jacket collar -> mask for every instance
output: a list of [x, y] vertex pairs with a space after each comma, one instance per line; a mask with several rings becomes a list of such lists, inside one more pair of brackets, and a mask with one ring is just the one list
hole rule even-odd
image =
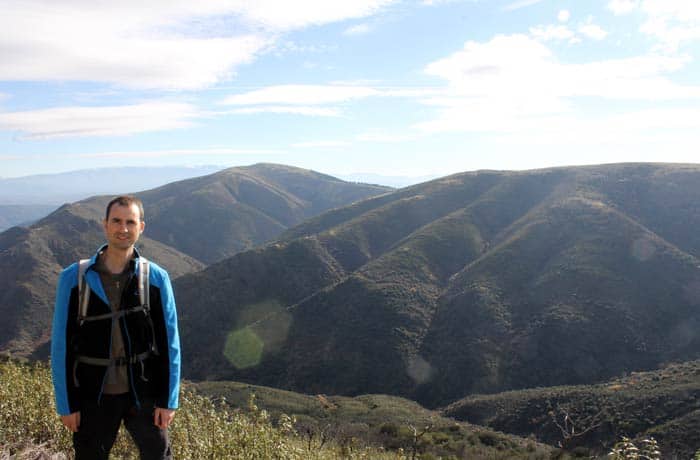
[[[108, 244], [103, 244], [95, 253], [90, 259], [90, 261], [88, 265], [87, 270], [92, 270], [99, 256], [108, 246]], [[131, 269], [137, 274], [139, 265], [140, 254], [137, 248], [134, 245], [134, 255], [131, 261]]]
[[[105, 243], [90, 259], [90, 261], [86, 270], [85, 277], [87, 283], [95, 293], [105, 304], [109, 305], [109, 301], [104, 290], [99, 274], [94, 270], [94, 266], [101, 252], [102, 252], [109, 246]], [[138, 263], [141, 256], [136, 248], [134, 248], [134, 256], [131, 261], [131, 268], [135, 275], [137, 275], [140, 264]]]

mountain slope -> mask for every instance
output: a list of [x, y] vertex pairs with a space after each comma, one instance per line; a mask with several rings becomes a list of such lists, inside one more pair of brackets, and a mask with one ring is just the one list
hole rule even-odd
[[444, 415], [521, 436], [534, 436], [540, 441], [552, 444], [563, 441], [562, 433], [554, 420], [561, 424], [566, 412], [581, 435], [571, 439], [569, 447], [590, 445], [598, 453], [603, 453], [623, 436], [640, 439], [646, 436], [652, 436], [659, 441], [665, 458], [691, 458], [700, 444], [700, 432], [697, 428], [700, 421], [700, 378], [700, 361], [690, 362], [670, 364], [662, 369], [646, 372], [633, 373], [623, 377], [595, 385], [562, 386], [514, 391], [490, 395], [475, 395], [456, 401], [441, 411]]
[[[90, 256], [104, 241], [98, 221], [85, 219], [80, 213], [91, 211], [81, 206], [65, 206], [28, 228], [16, 227], [0, 234], [0, 289], [0, 316], [3, 320], [0, 324], [0, 350], [22, 355], [34, 353], [39, 357], [47, 357], [56, 282], [62, 268], [81, 258]], [[139, 245], [143, 255], [154, 260], [169, 270], [173, 277], [204, 268], [202, 263], [174, 249], [143, 236]]]
[[[139, 245], [144, 255], [165, 267], [173, 278], [201, 269], [207, 263], [273, 238], [289, 226], [299, 222], [308, 215], [359, 199], [369, 194], [383, 193], [387, 188], [348, 183], [310, 171], [278, 165], [262, 164], [243, 168], [233, 168], [211, 175], [178, 182], [136, 194], [144, 201], [146, 229]], [[0, 293], [0, 314], [10, 319], [0, 326], [0, 350], [27, 355], [35, 352], [45, 357], [56, 281], [60, 268], [91, 254], [105, 241], [100, 223], [110, 197], [99, 196], [64, 206], [28, 228], [12, 228], [0, 234]]]
[[[700, 198], [700, 166], [634, 164], [512, 172], [464, 173], [408, 188], [325, 213], [286, 232], [278, 243], [228, 259], [204, 271], [178, 279], [175, 289], [184, 302], [183, 341], [194, 357], [185, 370], [191, 378], [236, 379], [305, 392], [338, 394], [387, 393], [416, 398], [429, 406], [443, 404], [472, 392], [492, 392], [531, 386], [596, 382], [629, 370], [652, 368], [669, 359], [693, 359], [700, 351], [694, 325], [699, 323], [700, 264], [696, 240], [680, 227], [700, 220], [688, 203]], [[656, 191], [640, 203], [635, 191], [649, 187]], [[673, 200], [678, 183], [685, 187], [682, 199]], [[292, 255], [303, 246], [303, 258]]]
[[354, 438], [365, 443], [377, 445], [392, 451], [401, 448], [405, 452], [412, 452], [414, 440], [413, 427], [422, 430], [430, 426], [425, 435], [418, 440], [417, 451], [427, 458], [495, 458], [522, 459], [548, 458], [554, 449], [528, 438], [498, 433], [493, 430], [448, 418], [437, 412], [428, 410], [416, 403], [402, 398], [383, 395], [363, 395], [352, 397], [301, 394], [273, 388], [226, 381], [214, 381], [192, 384], [197, 391], [213, 399], [222, 400], [234, 408], [245, 408], [253, 395], [258, 408], [268, 411], [275, 420], [283, 413], [295, 418], [297, 431], [312, 446], [322, 442], [322, 438], [339, 441], [349, 438]]
[[[663, 361], [693, 356], [700, 348], [697, 338], [683, 332], [700, 320], [696, 299], [687, 299], [687, 288], [698, 281], [700, 261], [666, 242], [643, 227], [601, 203], [577, 199], [561, 203], [535, 218], [504, 243], [456, 275], [443, 295], [422, 349], [441, 377], [439, 384], [447, 399], [458, 397], [460, 392], [489, 392], [512, 388], [525, 388], [546, 383], [568, 384], [595, 381], [622, 373], [632, 363], [639, 368], [650, 368]], [[641, 260], [632, 250], [638, 241], [653, 249], [653, 258]], [[466, 351], [458, 364], [448, 356], [458, 348]], [[468, 373], [471, 385], [465, 386], [464, 377]]]
[[151, 237], [176, 248], [206, 263], [212, 263], [275, 238], [286, 229], [324, 211], [388, 191], [386, 187], [350, 183], [308, 170], [273, 164], [258, 164], [247, 167], [231, 168], [211, 175], [171, 184], [138, 194], [143, 201], [148, 213], [147, 218], [148, 232]]

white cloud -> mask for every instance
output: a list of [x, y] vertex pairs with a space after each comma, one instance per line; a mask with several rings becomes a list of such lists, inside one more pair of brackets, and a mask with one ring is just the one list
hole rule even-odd
[[227, 97], [222, 103], [229, 105], [260, 105], [264, 104], [317, 105], [346, 102], [355, 99], [359, 99], [380, 94], [377, 90], [369, 87], [344, 85], [277, 85]]
[[201, 88], [232, 77], [237, 66], [251, 61], [259, 53], [274, 42], [280, 32], [349, 19], [370, 16], [395, 0], [359, 0], [351, 2], [340, 1], [302, 0], [296, 2], [224, 0], [213, 2], [195, 2], [183, 0], [124, 0], [117, 2], [30, 0], [5, 0], [0, 18], [0, 80], [62, 80], [93, 81], [139, 88], [192, 89]]
[[602, 40], [609, 34], [598, 25], [590, 23], [579, 26], [578, 31], [583, 35], [589, 38], [596, 40]]
[[547, 41], [550, 40], [572, 40], [575, 36], [574, 32], [564, 25], [548, 25], [546, 26], [539, 26], [531, 27], [529, 31], [532, 36], [541, 40]]
[[359, 24], [348, 28], [342, 33], [345, 35], [351, 36], [358, 35], [363, 35], [368, 33], [371, 31], [371, 27], [368, 24], [364, 23], [363, 24]]
[[380, 91], [367, 86], [343, 85], [277, 85], [227, 97], [221, 103], [225, 105], [244, 106], [230, 111], [228, 113], [243, 114], [268, 113], [281, 113], [329, 117], [340, 116], [341, 112], [337, 105], [364, 98], [381, 95]]
[[291, 40], [288, 40], [276, 43], [273, 48], [269, 48], [275, 55], [280, 56], [289, 53], [295, 53], [314, 54], [327, 53], [337, 51], [337, 46], [333, 45], [324, 45], [299, 43]]
[[[451, 3], [460, 0], [422, 0], [421, 4], [427, 6], [433, 6], [447, 3]], [[474, 1], [480, 1], [478, 0], [471, 0]]]
[[28, 111], [0, 113], [0, 129], [20, 132], [23, 139], [41, 139], [94, 136], [120, 136], [138, 133], [175, 129], [191, 126], [194, 119], [202, 116], [193, 105], [185, 103], [163, 102], [156, 101], [132, 105], [99, 107], [63, 107]]
[[570, 12], [567, 10], [560, 10], [557, 16], [557, 19], [561, 22], [568, 22], [568, 21], [570, 18]]
[[641, 31], [658, 39], [661, 44], [660, 48], [666, 51], [675, 52], [681, 45], [700, 40], [700, 2], [693, 0], [644, 0], [641, 5], [641, 9], [648, 15], [647, 21], [640, 27]]
[[644, 0], [642, 4], [642, 10], [651, 16], [664, 17], [670, 20], [675, 20], [681, 22], [695, 22], [700, 20], [700, 3], [694, 0]]
[[292, 114], [309, 116], [332, 117], [340, 116], [340, 111], [335, 108], [304, 106], [284, 106], [266, 105], [264, 106], [260, 106], [248, 107], [231, 110], [225, 113], [240, 114], [259, 114], [264, 113], [287, 114]]
[[[666, 153], [665, 161], [678, 161], [697, 162], [697, 153], [692, 150], [700, 139], [694, 121], [700, 117], [700, 110], [696, 108], [680, 108], [636, 110], [619, 114], [588, 118], [577, 116], [553, 117], [538, 125], [529, 125], [500, 138], [502, 142], [517, 145], [541, 146], [550, 145], [554, 146], [569, 145], [579, 148], [589, 148], [595, 146], [616, 146], [651, 147], [651, 152], [657, 152], [650, 157], [648, 161], [659, 161], [659, 147]], [[600, 152], [600, 158], [591, 158], [589, 164], [616, 161], [644, 161], [639, 150], [633, 152], [615, 151], [613, 160], [610, 156], [610, 150]], [[589, 151], [589, 155], [596, 155], [595, 151]]]
[[621, 15], [629, 13], [638, 8], [640, 1], [638, 0], [610, 0], [606, 7], [616, 15]]
[[[291, 2], [282, 2], [275, 0], [260, 0], [256, 1], [240, 1], [222, 2], [231, 4], [230, 9], [237, 11], [252, 21], [260, 23], [277, 30], [285, 30], [303, 28], [312, 25], [320, 25], [350, 19], [365, 17], [376, 13], [397, 0], [355, 0], [351, 1], [339, 0], [303, 0]], [[197, 8], [199, 2], [193, 2], [193, 9]]]
[[530, 6], [541, 2], [543, 0], [520, 0], [513, 2], [503, 7], [504, 12], [505, 11], [512, 11]]
[[[529, 30], [531, 36], [541, 41], [562, 40], [570, 41], [568, 43], [577, 43], [581, 42], [581, 36], [591, 39], [598, 40], [604, 39], [609, 34], [599, 26], [591, 22], [591, 18], [588, 21], [579, 25], [577, 29], [578, 35], [567, 26], [562, 24], [552, 25], [542, 25], [531, 27]], [[565, 15], [567, 21], [569, 15]], [[560, 14], [560, 22], [561, 20], [561, 12]]]
[[[499, 35], [486, 43], [471, 41], [466, 42], [463, 49], [445, 58], [429, 64], [425, 69], [428, 74], [440, 77], [448, 81], [452, 87], [468, 94], [482, 94], [489, 91], [496, 86], [505, 88], [512, 83], [519, 83], [507, 93], [522, 93], [523, 85], [527, 84], [529, 75], [534, 73], [527, 68], [537, 69], [537, 73], [553, 59], [550, 50], [542, 44], [523, 35]], [[523, 71], [522, 78], [513, 80], [517, 73]]]
[[524, 35], [497, 36], [487, 43], [467, 42], [461, 51], [428, 65], [425, 70], [428, 74], [442, 78], [449, 83], [449, 94], [423, 99], [424, 104], [435, 108], [438, 112], [438, 118], [418, 125], [424, 131], [521, 131], [531, 129], [540, 132], [542, 126], [555, 126], [557, 119], [578, 113], [578, 100], [585, 97], [607, 100], [647, 102], [664, 101], [685, 104], [692, 99], [700, 99], [700, 86], [681, 86], [668, 79], [667, 74], [681, 69], [688, 63], [687, 59], [653, 55], [624, 59], [615, 59], [578, 64], [559, 63], [545, 45]]
[[350, 143], [343, 141], [309, 141], [305, 142], [301, 142], [292, 144], [292, 147], [297, 148], [337, 148], [344, 147], [350, 145]]
[[363, 142], [386, 143], [399, 143], [408, 142], [416, 140], [419, 136], [416, 134], [397, 134], [375, 133], [366, 133], [357, 136], [356, 140]]

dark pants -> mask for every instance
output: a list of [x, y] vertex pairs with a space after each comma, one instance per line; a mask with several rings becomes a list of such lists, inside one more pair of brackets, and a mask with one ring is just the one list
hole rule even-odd
[[99, 405], [94, 401], [83, 401], [81, 406], [79, 431], [73, 434], [73, 442], [76, 460], [108, 460], [109, 453], [115, 440], [122, 421], [138, 448], [141, 460], [171, 460], [172, 456], [168, 438], [167, 430], [163, 430], [154, 425], [154, 407], [153, 402], [144, 402], [138, 410], [131, 401], [128, 394], [122, 395], [103, 395]]

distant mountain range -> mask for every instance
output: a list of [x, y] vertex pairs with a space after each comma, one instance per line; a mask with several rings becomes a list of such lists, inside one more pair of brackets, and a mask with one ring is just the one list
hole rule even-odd
[[176, 181], [213, 173], [223, 168], [214, 166], [179, 167], [126, 167], [89, 169], [53, 174], [36, 175], [14, 178], [0, 178], [0, 232], [16, 225], [27, 226], [44, 217], [61, 205], [101, 194], [120, 194], [145, 190]]
[[183, 166], [125, 167], [101, 168], [79, 170], [61, 173], [35, 175], [13, 178], [0, 178], [0, 205], [58, 205], [83, 199], [92, 196], [104, 194], [121, 194], [127, 192], [135, 192], [149, 189], [180, 180], [211, 174], [225, 168], [211, 165], [187, 167]]
[[183, 340], [191, 358], [185, 364], [185, 375], [197, 379], [233, 379], [309, 393], [344, 394], [385, 393], [409, 397], [430, 406], [442, 405], [471, 393], [490, 393], [519, 388], [596, 382], [634, 370], [654, 368], [665, 361], [695, 359], [700, 351], [700, 214], [700, 166], [629, 164], [513, 172], [482, 171], [454, 175], [372, 198], [319, 215], [288, 231], [275, 242], [234, 256], [178, 279], [174, 286], [181, 306]]
[[57, 205], [0, 205], [0, 232], [17, 225], [24, 226], [30, 225], [35, 221], [47, 215], [52, 211], [56, 209]]
[[[101, 168], [81, 170], [52, 174], [34, 175], [15, 178], [0, 178], [0, 232], [16, 225], [27, 226], [50, 213], [60, 205], [73, 202], [97, 195], [110, 195], [147, 190], [181, 180], [208, 175], [229, 168], [209, 164], [208, 166], [169, 166]], [[355, 173], [338, 176], [342, 180], [355, 183], [370, 184], [399, 188], [436, 178], [436, 176], [392, 176], [364, 173]]]
[[[323, 211], [387, 191], [385, 187], [349, 183], [307, 170], [271, 164], [261, 164], [248, 167], [227, 169], [211, 175], [177, 182], [136, 194], [145, 202], [147, 229], [139, 244], [142, 253], [165, 267], [173, 278], [203, 268], [206, 264], [274, 238], [287, 228]], [[98, 196], [64, 206], [27, 228], [15, 227], [0, 234], [0, 318], [0, 351], [9, 351], [22, 355], [46, 356], [56, 279], [62, 267], [93, 253], [104, 240], [101, 224], [105, 207], [111, 196]]]
[[339, 174], [337, 177], [343, 180], [353, 182], [375, 184], [397, 188], [401, 188], [439, 178], [439, 175], [404, 176], [393, 176], [369, 173], [353, 173], [351, 174]]

